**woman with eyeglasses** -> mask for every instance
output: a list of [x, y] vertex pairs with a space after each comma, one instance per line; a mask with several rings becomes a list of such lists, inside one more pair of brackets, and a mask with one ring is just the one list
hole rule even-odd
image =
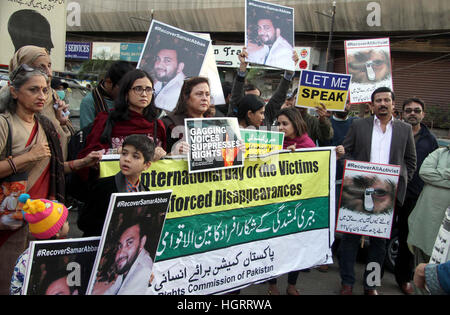
[[[49, 96], [47, 99], [41, 114], [45, 116], [51, 120], [59, 136], [62, 147], [64, 159], [65, 161], [67, 158], [67, 144], [70, 138], [75, 132], [68, 114], [68, 104], [61, 100], [55, 90], [53, 90], [49, 83]], [[34, 68], [39, 69], [46, 74], [51, 82], [52, 76], [52, 64], [50, 56], [48, 52], [45, 48], [29, 45], [21, 48], [15, 53], [10, 62], [9, 68], [10, 74], [24, 63]], [[0, 101], [0, 108], [5, 106]]]
[[[92, 152], [83, 159], [68, 162], [64, 162], [59, 137], [52, 122], [42, 113], [49, 95], [48, 78], [46, 74], [23, 63], [10, 75], [10, 85], [5, 93], [2, 100], [5, 105], [0, 112], [0, 176], [2, 183], [6, 184], [6, 178], [12, 175], [23, 175], [22, 182], [25, 187], [24, 191], [33, 199], [41, 198], [65, 202], [65, 174], [84, 166], [93, 165], [102, 157], [100, 152]], [[0, 228], [0, 294], [8, 294], [10, 279], [15, 261], [27, 246], [28, 236], [28, 227], [17, 224], [14, 231]], [[2, 223], [8, 225], [3, 219], [5, 214], [2, 212]], [[1, 194], [6, 196], [7, 192], [3, 190]]]
[[184, 131], [185, 129], [184, 118], [204, 118], [206, 113], [209, 108], [211, 99], [209, 82], [207, 78], [203, 77], [192, 77], [184, 81], [177, 104], [173, 112], [162, 118], [167, 131], [167, 149], [172, 155], [187, 154], [189, 149], [188, 145], [184, 138]]
[[[94, 121], [92, 130], [86, 140], [86, 146], [78, 155], [79, 159], [85, 156], [91, 151], [96, 150], [101, 150], [106, 154], [115, 154], [120, 147], [127, 136], [133, 134], [145, 134], [155, 142], [156, 147], [154, 160], [158, 160], [166, 154], [166, 133], [164, 125], [161, 120], [157, 119], [159, 113], [154, 104], [154, 99], [153, 80], [147, 72], [139, 69], [130, 71], [119, 81], [119, 89], [118, 96], [114, 102], [114, 109], [108, 113], [104, 112], [98, 114]], [[80, 174], [87, 181], [87, 174]]]

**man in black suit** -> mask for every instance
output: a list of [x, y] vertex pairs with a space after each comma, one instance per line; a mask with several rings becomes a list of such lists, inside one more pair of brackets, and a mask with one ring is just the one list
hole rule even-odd
[[[355, 120], [344, 140], [343, 146], [337, 147], [337, 152], [343, 152], [346, 159], [384, 164], [400, 165], [401, 169], [398, 184], [396, 208], [402, 205], [405, 197], [407, 184], [413, 177], [416, 166], [416, 155], [414, 139], [411, 126], [393, 117], [393, 113], [395, 109], [395, 95], [388, 87], [382, 87], [375, 90], [372, 95], [370, 107], [375, 116], [363, 119]], [[339, 249], [339, 261], [342, 287], [341, 294], [351, 294], [353, 285], [355, 281], [354, 265], [360, 242], [361, 235], [344, 234]], [[381, 272], [386, 252], [386, 240], [381, 238], [369, 237], [370, 244], [368, 250], [368, 263], [377, 263]], [[373, 270], [366, 269], [364, 276], [364, 293], [370, 295], [378, 294], [373, 283], [368, 278]]]

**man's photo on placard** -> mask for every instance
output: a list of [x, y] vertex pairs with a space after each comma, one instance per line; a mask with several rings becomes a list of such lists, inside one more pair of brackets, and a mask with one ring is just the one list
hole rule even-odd
[[24, 281], [24, 289], [23, 294], [28, 295], [85, 295], [97, 251], [100, 237], [85, 238], [57, 240], [36, 241], [32, 242], [27, 270]]
[[187, 77], [198, 76], [202, 68], [203, 63], [207, 53], [210, 41], [184, 31], [153, 20], [137, 67], [148, 72], [155, 81], [155, 105], [159, 108], [171, 112], [175, 107], [184, 81]]
[[112, 209], [108, 210], [109, 214], [106, 220], [99, 251], [89, 285], [89, 293], [95, 295], [112, 295], [145, 294], [150, 284], [153, 265], [160, 236], [166, 215], [170, 195], [167, 191], [161, 193], [157, 192], [140, 194], [117, 194]]
[[296, 65], [292, 59], [294, 44], [294, 12], [293, 8], [285, 7], [259, 1], [247, 0], [246, 11], [246, 44], [248, 55], [247, 62], [294, 71]]

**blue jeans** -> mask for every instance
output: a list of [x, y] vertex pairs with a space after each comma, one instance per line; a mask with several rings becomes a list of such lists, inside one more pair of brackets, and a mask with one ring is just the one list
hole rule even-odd
[[[360, 247], [360, 243], [361, 235], [343, 234], [339, 248], [338, 253], [341, 281], [342, 285], [348, 285], [353, 286], [355, 282], [355, 276], [354, 267], [358, 250]], [[367, 264], [371, 262], [377, 262], [380, 267], [380, 280], [383, 273], [383, 265], [386, 253], [386, 240], [381, 238], [369, 237], [370, 244], [368, 248]], [[364, 289], [373, 289], [375, 286], [368, 284], [367, 280], [373, 270], [365, 268], [364, 277]]]

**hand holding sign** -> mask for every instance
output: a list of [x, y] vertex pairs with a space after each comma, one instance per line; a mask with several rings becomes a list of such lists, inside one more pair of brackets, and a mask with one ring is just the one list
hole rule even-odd
[[[338, 111], [344, 111], [347, 99], [348, 91], [350, 85], [351, 75], [324, 72], [308, 70], [302, 70], [299, 82], [297, 102], [296, 105], [302, 107], [306, 107], [317, 108], [319, 104], [329, 110]], [[320, 111], [319, 115], [324, 112]]]

